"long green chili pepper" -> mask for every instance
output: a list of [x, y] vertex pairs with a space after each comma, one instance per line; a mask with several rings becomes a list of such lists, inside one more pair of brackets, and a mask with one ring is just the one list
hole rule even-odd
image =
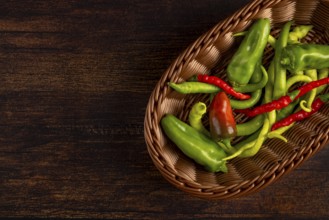
[[230, 99], [230, 102], [233, 109], [241, 109], [250, 108], [257, 104], [261, 97], [262, 93], [261, 89], [260, 89], [251, 93], [251, 97], [247, 100], [240, 100]]
[[[265, 87], [264, 101], [265, 103], [269, 103], [272, 102], [273, 91], [274, 81], [275, 76], [274, 75], [274, 62], [273, 60], [270, 64], [268, 71], [268, 75], [269, 79], [267, 84]], [[275, 123], [276, 119], [276, 112], [277, 111], [273, 110], [267, 113], [268, 120], [269, 118], [270, 127]]]
[[[252, 134], [248, 136], [246, 136], [246, 138], [241, 141], [234, 146], [235, 149], [237, 149], [237, 152], [239, 150], [247, 144], [248, 144], [256, 140], [258, 137], [260, 133], [261, 129], [262, 130], [261, 128], [259, 129], [255, 132]], [[264, 118], [265, 120], [265, 117]]]
[[268, 120], [269, 118], [270, 128], [275, 122], [277, 117], [277, 113], [276, 110], [273, 110], [267, 113]]
[[268, 74], [265, 68], [261, 65], [258, 65], [260, 66], [255, 68], [259, 69], [258, 68], [261, 70], [263, 78], [262, 76], [262, 78], [259, 82], [250, 84], [243, 85], [236, 87], [234, 87], [234, 90], [238, 92], [245, 93], [249, 92], [253, 92], [259, 89], [261, 89], [265, 87], [268, 81]]
[[[324, 69], [320, 69], [318, 73], [318, 79], [320, 79], [327, 78], [329, 75], [329, 68], [322, 68]], [[324, 85], [317, 88], [317, 94], [318, 94], [322, 93], [327, 86], [328, 85]]]
[[[293, 123], [287, 126], [284, 126], [279, 128], [275, 130], [270, 131], [267, 136], [267, 137], [271, 139], [272, 138], [278, 138], [284, 141], [285, 142], [287, 142], [287, 139], [286, 138], [282, 136], [282, 134], [290, 129], [295, 123], [294, 121]], [[273, 126], [272, 127], [273, 129]]]
[[250, 108], [257, 104], [259, 101], [262, 95], [262, 89], [265, 85], [261, 85], [265, 82], [267, 83], [268, 79], [267, 72], [264, 67], [260, 64], [260, 60], [256, 66], [253, 74], [250, 80], [252, 84], [248, 84], [243, 86], [237, 87], [238, 89], [243, 88], [244, 88], [251, 91], [251, 96], [249, 99], [245, 100], [240, 100], [230, 99], [230, 101], [232, 108], [237, 109], [241, 109]]
[[273, 86], [275, 77], [274, 74], [274, 62], [272, 61], [269, 66], [268, 69], [267, 74], [268, 72], [268, 82], [265, 87], [265, 91], [264, 98], [265, 103], [271, 102], [272, 101], [273, 93]]
[[[265, 115], [260, 115], [254, 118], [256, 120], [252, 119], [249, 121], [242, 124], [237, 124], [238, 137], [239, 136], [245, 135], [246, 137], [245, 139], [241, 141], [232, 147], [230, 148], [236, 150], [233, 152], [231, 152], [229, 156], [223, 159], [223, 160], [227, 160], [232, 159], [238, 156], [245, 150], [251, 148], [255, 145], [257, 139], [262, 129], [259, 129], [263, 126], [265, 118]], [[249, 132], [248, 130], [249, 127]]]
[[239, 157], [244, 151], [249, 149], [253, 147], [254, 146], [256, 141], [254, 140], [250, 142], [248, 142], [246, 143], [243, 148], [242, 148], [238, 150], [237, 150], [228, 156], [224, 158], [222, 159], [226, 161], [229, 160], [230, 160], [236, 157]]
[[282, 136], [282, 134], [292, 127], [294, 123], [288, 126], [284, 127], [282, 127], [274, 131], [269, 131], [270, 129], [270, 123], [268, 119], [265, 119], [263, 127], [256, 132], [249, 136], [245, 139], [234, 146], [235, 149], [238, 149], [234, 153], [230, 155], [223, 159], [224, 160], [229, 160], [239, 156], [240, 157], [250, 157], [255, 155], [263, 144], [267, 137], [268, 138], [278, 138], [287, 141], [285, 137]]
[[281, 63], [281, 59], [283, 48], [287, 46], [288, 38], [290, 29], [292, 22], [290, 21], [286, 23], [285, 23], [282, 29], [278, 39], [276, 42], [275, 48], [274, 63], [275, 77], [273, 93], [273, 99], [277, 99], [285, 95], [286, 93], [286, 68], [283, 67]]
[[300, 26], [296, 26], [289, 34], [288, 44], [293, 44], [300, 43], [300, 40], [306, 36], [313, 27], [312, 25], [298, 25]]
[[[317, 92], [317, 88], [313, 88], [306, 96], [306, 102], [302, 101], [300, 102], [300, 106], [303, 110], [307, 112], [311, 112], [312, 108], [312, 104], [316, 96]], [[315, 69], [311, 69], [313, 70], [306, 70], [305, 73], [308, 77], [309, 76], [312, 80], [313, 81], [317, 80], [317, 70]], [[303, 104], [306, 103], [306, 106]]]
[[241, 155], [243, 152], [244, 151], [251, 148], [255, 145], [257, 139], [262, 129], [260, 129], [253, 133], [253, 134], [248, 136], [247, 138], [236, 144], [233, 148], [236, 149], [234, 153], [228, 154], [230, 155], [226, 157], [222, 160], [230, 160]]
[[165, 133], [176, 145], [184, 154], [192, 159], [199, 164], [205, 167], [205, 169], [211, 172], [227, 172], [227, 168], [226, 163], [223, 159], [227, 156], [225, 152], [221, 149], [219, 145], [210, 138], [193, 128], [173, 115], [169, 114], [161, 118], [161, 125]]
[[245, 136], [250, 135], [257, 131], [263, 124], [264, 123], [265, 115], [263, 114], [259, 115], [258, 115], [255, 117], [246, 122], [239, 124], [236, 125], [237, 131], [237, 136]]
[[270, 129], [270, 124], [268, 119], [266, 118], [264, 121], [264, 123], [259, 135], [255, 142], [255, 144], [250, 148], [242, 150], [244, 151], [239, 155], [239, 157], [243, 157], [242, 158], [254, 156], [259, 150], [263, 144], [266, 139]]
[[204, 126], [202, 122], [202, 118], [207, 111], [207, 107], [205, 103], [201, 102], [196, 102], [192, 107], [189, 113], [189, 118], [188, 116], [189, 123], [191, 126], [200, 132], [210, 137], [210, 133], [209, 132]]
[[218, 87], [214, 85], [206, 83], [200, 82], [183, 82], [178, 84], [171, 82], [169, 82], [168, 85], [176, 91], [183, 94], [198, 93], [215, 93], [220, 91], [222, 90]]
[[266, 18], [262, 18], [257, 20], [249, 29], [246, 35], [242, 41], [238, 49], [233, 56], [228, 66], [227, 71], [227, 75], [230, 82], [233, 86], [240, 85], [244, 85], [248, 83], [255, 69], [256, 65], [261, 58], [264, 50], [266, 46], [270, 32], [270, 20]]
[[277, 111], [277, 114], [276, 121], [278, 121], [286, 117], [292, 113], [293, 113], [293, 112], [295, 108], [299, 103], [299, 99], [298, 99], [294, 101], [287, 106], [283, 108], [282, 109]]
[[311, 44], [292, 44], [294, 45], [289, 45], [282, 50], [281, 64], [291, 72], [295, 72], [303, 70], [314, 69], [321, 69], [329, 67], [329, 45]]
[[312, 81], [312, 78], [310, 76], [304, 75], [293, 75], [293, 76], [287, 79], [287, 92], [289, 91], [289, 87], [290, 88], [296, 83], [303, 82], [307, 82], [307, 83]]

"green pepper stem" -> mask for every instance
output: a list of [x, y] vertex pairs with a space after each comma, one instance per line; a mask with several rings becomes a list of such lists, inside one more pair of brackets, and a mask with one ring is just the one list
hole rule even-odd
[[[305, 102], [301, 102], [300, 104], [302, 109], [307, 112], [311, 112], [312, 110], [312, 104], [316, 96], [317, 92], [317, 88], [313, 88], [307, 95], [307, 101]], [[312, 70], [307, 70], [306, 69], [305, 74], [313, 80], [311, 81], [314, 81], [318, 79], [317, 74], [317, 70], [315, 69], [310, 69]], [[306, 106], [304, 105], [305, 103], [306, 105]]]
[[283, 135], [273, 131], [274, 132], [271, 132], [266, 136], [271, 139], [272, 138], [277, 138], [287, 143], [288, 141]]
[[295, 123], [294, 121], [293, 123], [287, 126], [282, 127], [268, 133], [267, 137], [270, 138], [278, 138], [286, 142], [287, 139], [282, 136], [282, 134], [291, 128]]
[[248, 32], [246, 31], [242, 31], [244, 32], [238, 32], [233, 34], [232, 36], [235, 37], [245, 36]]
[[232, 154], [236, 152], [236, 149], [231, 145], [230, 140], [229, 138], [225, 138], [227, 139], [223, 139], [219, 142], [217, 142], [223, 149], [226, 153]]

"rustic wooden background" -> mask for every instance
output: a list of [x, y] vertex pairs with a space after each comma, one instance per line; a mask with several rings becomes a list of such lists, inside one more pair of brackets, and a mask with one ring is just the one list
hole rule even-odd
[[329, 150], [328, 145], [296, 170], [262, 191], [243, 198], [225, 201], [207, 201], [192, 197], [175, 188], [163, 178], [153, 164], [147, 152], [143, 131], [145, 109], [150, 95], [157, 81], [169, 65], [186, 47], [218, 22], [249, 2], [248, 0], [183, 0], [179, 1], [165, 0], [150, 1], [146, 0], [62, 0], [52, 1], [22, 0], [1, 1], [0, 8], [0, 181], [0, 217], [70, 217], [148, 219], [174, 219], [259, 217], [286, 218], [328, 218], [329, 178], [328, 162]]

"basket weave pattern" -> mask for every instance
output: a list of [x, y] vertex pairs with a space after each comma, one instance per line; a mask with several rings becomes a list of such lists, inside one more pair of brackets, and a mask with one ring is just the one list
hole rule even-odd
[[[226, 80], [225, 71], [228, 63], [238, 45], [238, 39], [233, 37], [232, 33], [240, 32], [246, 30], [255, 19], [267, 17], [271, 19], [272, 33], [275, 37], [283, 23], [292, 20], [297, 24], [310, 24], [315, 26], [304, 41], [325, 44], [329, 44], [329, 0], [255, 0], [228, 18], [219, 23], [205, 34], [201, 36], [182, 53], [172, 64], [163, 75], [157, 84], [150, 98], [146, 111], [144, 126], [144, 133], [148, 151], [155, 165], [164, 177], [176, 187], [194, 196], [207, 199], [222, 199], [238, 197], [257, 191], [274, 182], [294, 169], [313, 155], [329, 142], [329, 103], [322, 107], [320, 111], [304, 121], [298, 123], [283, 135], [288, 139], [288, 144], [276, 139], [268, 139], [257, 154], [250, 158], [236, 158], [228, 162], [228, 173], [210, 173], [187, 157], [166, 137], [161, 128], [160, 121], [163, 116], [168, 113], [174, 114], [182, 120], [186, 121], [191, 106], [197, 101], [209, 102], [206, 95], [182, 95], [168, 88], [167, 82], [181, 82], [198, 73], [203, 73], [220, 76]], [[264, 64], [266, 68], [273, 57], [273, 51], [269, 46], [264, 53]], [[241, 122], [248, 119], [241, 115], [236, 115], [236, 121]], [[328, 88], [325, 92], [329, 92]]]

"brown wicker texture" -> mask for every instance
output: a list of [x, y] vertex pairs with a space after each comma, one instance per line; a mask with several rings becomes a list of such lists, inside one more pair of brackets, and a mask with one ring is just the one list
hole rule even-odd
[[[321, 110], [310, 118], [297, 124], [283, 135], [288, 139], [288, 144], [278, 139], [267, 139], [261, 149], [254, 157], [241, 159], [237, 158], [228, 162], [229, 173], [211, 173], [206, 171], [200, 166], [184, 155], [163, 133], [159, 121], [165, 113], [172, 113], [186, 122], [189, 110], [194, 103], [199, 100], [209, 103], [206, 95], [182, 95], [167, 87], [167, 82], [181, 82], [198, 73], [205, 73], [218, 75], [225, 79], [225, 70], [229, 61], [238, 45], [238, 38], [233, 38], [232, 33], [240, 32], [246, 30], [255, 19], [266, 17], [271, 19], [272, 29], [272, 34], [276, 36], [283, 23], [289, 20], [293, 20], [295, 24], [312, 24], [314, 28], [304, 41], [325, 44], [329, 44], [329, 0], [255, 0], [228, 18], [222, 21], [206, 33], [200, 37], [179, 56], [166, 71], [156, 86], [151, 96], [147, 107], [144, 125], [145, 138], [149, 153], [155, 165], [164, 177], [176, 187], [194, 196], [207, 199], [223, 199], [240, 197], [262, 189], [293, 170], [328, 143], [329, 129], [329, 104], [324, 105]], [[273, 49], [267, 47], [264, 60], [266, 67], [273, 56]], [[235, 119], [239, 122], [247, 119], [238, 114]]]

